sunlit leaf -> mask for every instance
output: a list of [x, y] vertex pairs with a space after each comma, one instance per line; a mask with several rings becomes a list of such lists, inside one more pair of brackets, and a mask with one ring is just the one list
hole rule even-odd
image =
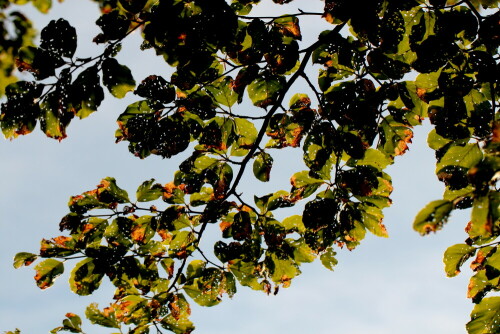
[[24, 252], [20, 252], [15, 255], [14, 260], [13, 266], [17, 269], [23, 266], [28, 266], [35, 261], [38, 257], [36, 254]]
[[265, 107], [273, 104], [276, 100], [278, 94], [284, 86], [283, 77], [275, 76], [276, 77], [263, 78], [265, 77], [258, 78], [248, 85], [248, 88], [247, 88], [249, 96], [253, 104], [259, 107]]
[[480, 149], [477, 144], [468, 144], [464, 146], [454, 146], [450, 148], [440, 160], [436, 166], [436, 173], [444, 167], [451, 165], [455, 166], [459, 166], [467, 168], [471, 168], [472, 167], [481, 161], [483, 155]]
[[96, 263], [93, 258], [86, 258], [78, 263], [73, 269], [70, 274], [69, 283], [71, 291], [79, 295], [83, 296], [92, 294], [96, 289], [98, 289], [102, 281], [104, 274], [100, 269]]
[[35, 266], [34, 268], [36, 272], [35, 279], [37, 286], [41, 289], [45, 289], [51, 287], [54, 283], [55, 279], [59, 276], [64, 272], [64, 267], [63, 263], [57, 260], [53, 259], [46, 259]]
[[134, 90], [136, 84], [130, 70], [126, 66], [119, 64], [115, 58], [108, 58], [102, 63], [103, 79], [104, 84], [112, 95], [118, 98], [123, 98], [129, 92]]
[[437, 200], [431, 202], [424, 208], [418, 213], [413, 223], [413, 228], [418, 232], [423, 235], [440, 230], [446, 222], [453, 208], [452, 202], [445, 200]]
[[154, 183], [155, 179], [151, 179], [143, 182], [139, 187], [136, 192], [136, 197], [139, 202], [146, 202], [155, 200], [161, 197], [163, 193], [163, 187], [160, 185], [162, 184]]
[[466, 326], [468, 333], [473, 334], [478, 334], [495, 333], [500, 330], [500, 297], [491, 297], [483, 299], [480, 303], [475, 306], [471, 314], [471, 320]]
[[475, 254], [476, 248], [470, 246], [465, 244], [457, 244], [447, 248], [444, 254], [443, 261], [445, 265], [445, 272], [448, 277], [453, 277], [460, 273], [460, 268], [463, 264], [466, 261]]
[[321, 254], [320, 259], [323, 265], [328, 269], [332, 271], [333, 271], [338, 262], [336, 258], [335, 259], [336, 251], [335, 253], [331, 247], [327, 249], [327, 251], [325, 253]]
[[262, 152], [257, 155], [257, 156], [254, 161], [253, 167], [253, 171], [256, 178], [261, 181], [264, 182], [268, 182], [270, 178], [270, 174], [272, 167], [273, 162], [273, 158], [268, 153]]

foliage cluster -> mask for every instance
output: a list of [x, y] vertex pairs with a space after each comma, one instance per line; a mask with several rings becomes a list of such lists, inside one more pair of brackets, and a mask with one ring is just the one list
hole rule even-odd
[[[500, 216], [497, 183], [499, 168], [500, 123], [497, 111], [500, 93], [499, 76], [500, 17], [497, 0], [367, 0], [363, 1], [325, 0], [323, 13], [300, 12], [274, 17], [253, 17], [250, 12], [261, 0], [109, 0], [99, 1], [103, 14], [95, 21], [102, 31], [93, 41], [106, 46], [103, 53], [90, 58], [77, 58], [77, 31], [64, 19], [54, 20], [41, 31], [41, 42], [35, 47], [30, 21], [18, 12], [2, 15], [0, 81], [7, 100], [1, 107], [0, 126], [5, 137], [12, 138], [32, 132], [38, 123], [46, 136], [59, 140], [65, 139], [67, 126], [75, 117], [84, 118], [97, 111], [107, 92], [119, 99], [132, 92], [139, 98], [118, 117], [117, 141], [128, 141], [130, 152], [141, 159], [155, 154], [166, 158], [189, 152], [170, 183], [160, 184], [151, 179], [141, 184], [132, 199], [111, 177], [103, 179], [96, 188], [71, 198], [59, 229], [66, 234], [42, 241], [39, 254], [17, 253], [14, 262], [15, 268], [35, 264], [35, 282], [42, 289], [50, 287], [73, 259], [78, 261], [70, 273], [70, 289], [78, 295], [91, 295], [106, 277], [116, 288], [111, 305], [102, 309], [91, 303], [85, 315], [94, 324], [132, 333], [168, 330], [179, 334], [193, 331], [188, 298], [202, 306], [213, 306], [236, 293], [236, 284], [275, 294], [300, 274], [300, 265], [319, 258], [326, 268], [334, 269], [338, 249], [354, 249], [369, 232], [386, 238], [382, 210], [390, 205], [391, 177], [383, 170], [407, 150], [413, 135], [412, 129], [428, 117], [433, 126], [427, 144], [436, 151], [436, 175], [447, 186], [442, 199], [431, 202], [415, 218], [414, 229], [423, 235], [440, 230], [453, 210], [472, 208], [471, 220], [467, 225], [468, 240], [449, 248], [443, 257], [447, 276], [456, 276], [464, 262], [475, 256], [468, 295], [476, 305], [467, 326], [469, 333], [500, 333], [500, 297], [485, 297], [490, 291], [500, 290]], [[307, 169], [292, 174], [289, 187], [252, 200], [238, 188], [248, 168], [261, 183], [269, 181], [274, 151], [286, 148], [301, 150]], [[153, 74], [136, 83], [129, 68], [115, 60], [123, 40], [138, 28], [142, 33], [142, 49], [152, 49], [176, 70], [169, 79]], [[321, 33], [316, 40], [302, 41], [300, 18], [306, 15], [329, 22], [332, 28]], [[83, 333], [80, 317], [69, 312], [62, 325], [51, 332]], [[207, 228], [220, 229], [220, 238], [210, 251], [199, 246]], [[304, 213], [277, 220], [275, 212], [305, 200]], [[34, 80], [14, 82], [13, 67], [14, 59], [18, 69], [32, 74]], [[320, 67], [317, 80], [311, 80], [305, 69], [312, 64]], [[50, 0], [33, 0], [36, 7], [45, 12], [50, 6]], [[294, 83], [303, 80], [309, 88], [308, 92], [294, 92]], [[237, 107], [245, 99], [255, 106], [247, 112]], [[29, 2], [2, 0], [1, 7]], [[285, 6], [292, 0], [272, 0]], [[14, 24], [14, 35], [4, 26]]]

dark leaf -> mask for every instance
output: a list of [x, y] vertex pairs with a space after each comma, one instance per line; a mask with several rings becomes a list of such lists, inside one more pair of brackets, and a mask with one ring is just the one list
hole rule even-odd
[[40, 47], [61, 57], [65, 57], [72, 58], [75, 52], [77, 45], [77, 39], [76, 30], [69, 24], [70, 23], [62, 18], [56, 21], [52, 20], [41, 32], [41, 40]]

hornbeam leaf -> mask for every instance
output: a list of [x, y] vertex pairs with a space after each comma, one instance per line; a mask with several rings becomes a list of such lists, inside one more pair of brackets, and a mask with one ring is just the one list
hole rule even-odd
[[102, 202], [107, 203], [124, 203], [131, 202], [126, 191], [117, 186], [115, 179], [111, 177], [107, 177], [102, 179], [100, 183], [97, 187], [97, 199]]
[[123, 65], [119, 64], [115, 58], [108, 58], [104, 60], [102, 65], [103, 75], [103, 82], [113, 96], [118, 98], [122, 98], [129, 92], [134, 90], [136, 84], [131, 72], [129, 68]]
[[270, 178], [270, 173], [272, 168], [273, 162], [273, 158], [268, 153], [262, 152], [260, 153], [259, 153], [255, 159], [253, 166], [253, 170], [255, 177], [259, 180], [263, 182], [268, 182]]
[[335, 257], [336, 254], [331, 247], [329, 247], [326, 252], [321, 255], [320, 258], [321, 261], [324, 266], [328, 269], [332, 271], [333, 271], [334, 266], [336, 266], [338, 262], [336, 258]]
[[52, 6], [52, 0], [33, 0], [33, 6], [39, 10], [40, 12], [45, 14], [48, 13]]
[[41, 289], [45, 289], [51, 287], [53, 284], [55, 279], [59, 276], [64, 272], [64, 267], [63, 263], [57, 260], [53, 259], [47, 259], [38, 264], [34, 269], [36, 270], [36, 274], [34, 278], [38, 287]]
[[490, 199], [486, 196], [474, 198], [473, 207], [471, 216], [471, 220], [466, 230], [470, 237], [473, 238], [479, 237], [482, 238], [488, 238], [492, 236], [493, 225], [493, 221], [490, 212]]
[[443, 200], [437, 200], [431, 202], [424, 208], [418, 213], [413, 223], [413, 228], [422, 235], [428, 234], [431, 232], [435, 232], [441, 229], [446, 222], [453, 208], [453, 204], [451, 201]]
[[284, 16], [274, 20], [275, 25], [280, 31], [284, 36], [292, 37], [295, 39], [301, 40], [302, 38], [299, 22], [299, 19], [295, 16]]
[[476, 248], [470, 246], [466, 244], [457, 244], [450, 247], [446, 250], [444, 254], [443, 261], [444, 262], [446, 275], [449, 277], [453, 277], [460, 273], [460, 268], [463, 264], [466, 261], [475, 254]]
[[479, 334], [498, 333], [500, 330], [500, 297], [490, 297], [482, 300], [479, 304], [475, 306], [471, 314], [471, 320], [466, 326], [467, 330], [469, 334]]
[[86, 258], [77, 264], [73, 269], [71, 273], [69, 281], [70, 289], [75, 293], [81, 296], [89, 295], [93, 293], [100, 286], [104, 273], [98, 270], [95, 260], [91, 258]]
[[158, 183], [154, 184], [155, 179], [151, 179], [143, 182], [139, 187], [136, 192], [136, 195], [137, 201], [142, 202], [146, 202], [155, 200], [162, 196], [163, 192], [163, 188], [161, 184]]
[[214, 82], [206, 88], [211, 94], [216, 101], [221, 104], [228, 107], [232, 107], [238, 100], [238, 94], [233, 90], [234, 84], [234, 80], [230, 77], [227, 76], [222, 79]]
[[284, 81], [283, 77], [279, 76], [272, 76], [267, 78], [263, 77], [258, 78], [248, 85], [248, 93], [251, 100], [254, 105], [264, 108], [275, 103], [278, 94], [284, 86]]
[[104, 99], [104, 91], [100, 84], [100, 79], [97, 67], [93, 66], [88, 68], [81, 72], [71, 86], [71, 90], [70, 94], [72, 107], [77, 116], [83, 119], [96, 110]]
[[14, 259], [14, 263], [13, 265], [15, 269], [17, 269], [23, 266], [28, 266], [35, 261], [38, 257], [36, 254], [25, 252], [20, 252], [15, 255]]
[[350, 159], [348, 162], [348, 166], [370, 166], [374, 167], [380, 171], [384, 170], [388, 165], [392, 164], [392, 159], [388, 157], [383, 153], [379, 150], [370, 148], [366, 150], [363, 158], [358, 160], [354, 159]]
[[443, 168], [450, 165], [454, 166], [458, 166], [467, 168], [471, 168], [477, 164], [481, 161], [483, 155], [480, 148], [479, 148], [478, 144], [471, 144], [473, 143], [462, 146], [454, 146], [449, 149], [441, 159], [436, 166], [436, 173], [440, 171]]
[[62, 18], [56, 21], [52, 20], [41, 32], [41, 40], [40, 47], [57, 55], [72, 58], [75, 52], [77, 45], [77, 36], [75, 28], [70, 25], [67, 21]]
[[177, 334], [186, 334], [191, 333], [194, 329], [193, 323], [189, 320], [189, 316], [191, 312], [190, 306], [183, 294], [177, 294], [172, 297], [171, 301], [168, 305], [170, 312], [168, 315], [161, 320], [161, 324], [164, 328], [172, 331]]

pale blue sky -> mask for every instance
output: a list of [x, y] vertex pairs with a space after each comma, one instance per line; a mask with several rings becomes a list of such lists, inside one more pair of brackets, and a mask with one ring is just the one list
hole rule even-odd
[[[464, 325], [468, 320], [472, 305], [465, 297], [469, 272], [462, 273], [458, 278], [447, 279], [443, 271], [442, 254], [449, 245], [462, 242], [467, 237], [463, 230], [468, 219], [467, 215], [454, 215], [443, 232], [423, 238], [412, 230], [412, 221], [417, 212], [428, 202], [439, 198], [443, 189], [434, 174], [434, 153], [425, 144], [427, 128], [416, 129], [414, 142], [406, 156], [398, 159], [389, 172], [394, 180], [393, 206], [385, 211], [390, 238], [384, 239], [370, 236], [354, 251], [341, 250], [338, 254], [339, 263], [334, 273], [327, 270], [318, 263], [302, 266], [302, 275], [295, 279], [289, 289], [281, 289], [278, 296], [270, 296], [241, 287], [235, 297], [211, 308], [201, 308], [192, 303], [192, 318], [200, 334], [249, 333], [347, 333], [356, 334], [401, 333], [454, 334], [465, 333]], [[114, 144], [115, 119], [135, 97], [130, 94], [124, 101], [108, 97], [98, 112], [83, 121], [73, 121], [68, 130], [68, 138], [60, 143], [47, 138], [39, 131], [13, 141], [0, 141], [0, 152], [3, 162], [0, 166], [0, 271], [0, 331], [20, 328], [24, 334], [46, 332], [59, 325], [66, 311], [83, 315], [86, 305], [97, 300], [104, 307], [113, 291], [106, 282], [95, 296], [80, 297], [69, 292], [66, 272], [51, 289], [41, 291], [35, 286], [32, 267], [13, 270], [12, 257], [19, 251], [37, 252], [40, 239], [59, 235], [58, 223], [67, 210], [68, 197], [93, 188], [103, 177], [114, 176], [119, 185], [133, 194], [142, 181], [153, 178], [163, 183], [169, 182], [180, 160], [163, 160], [157, 157], [140, 160], [129, 154], [125, 143]], [[52, 18], [66, 17], [77, 29], [79, 35], [78, 56], [95, 54], [91, 40], [99, 31], [93, 23], [97, 17], [97, 10], [92, 2], [71, 0], [60, 4], [56, 2], [49, 17], [30, 11], [40, 28]], [[126, 43], [118, 59], [131, 67], [137, 82], [150, 74], [167, 75], [171, 69], [149, 53], [138, 52], [139, 38], [133, 38]], [[273, 180], [280, 180], [279, 189], [288, 189], [288, 178], [302, 167], [287, 155], [282, 155], [271, 175]], [[295, 0], [292, 5], [308, 11], [322, 11], [322, 1]], [[302, 24], [304, 37], [314, 36], [328, 25], [317, 25], [317, 19]], [[248, 192], [256, 190], [263, 194], [271, 190], [255, 179], [241, 188]], [[296, 12], [289, 7], [279, 7], [266, 0], [258, 13], [274, 14], [276, 8], [287, 8], [286, 12]], [[113, 333], [108, 328], [101, 331], [87, 326], [87, 333]], [[286, 214], [290, 215], [300, 213], [291, 208]]]

